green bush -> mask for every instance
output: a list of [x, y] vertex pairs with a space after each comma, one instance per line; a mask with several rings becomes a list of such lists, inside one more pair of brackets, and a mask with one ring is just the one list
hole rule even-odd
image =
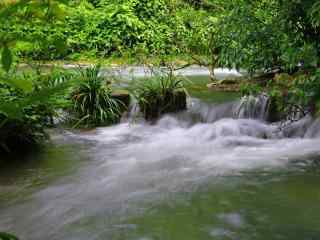
[[43, 74], [36, 74], [32, 72], [28, 72], [24, 71], [23, 73], [13, 72], [9, 74], [0, 74], [0, 102], [0, 145], [1, 151], [14, 152], [23, 149], [27, 150], [35, 146], [39, 145], [48, 138], [45, 132], [45, 128], [53, 126], [53, 120], [57, 115], [57, 109], [65, 107], [66, 102], [63, 102], [63, 95], [68, 87], [68, 83], [66, 79], [62, 81], [63, 75], [53, 74], [49, 73]]
[[47, 137], [44, 131], [44, 123], [45, 113], [47, 110], [40, 107], [37, 103], [30, 104], [23, 104], [26, 94], [21, 90], [13, 88], [6, 84], [1, 84], [0, 89], [0, 100], [2, 103], [0, 107], [0, 152], [14, 152], [22, 150], [26, 150], [37, 145]]

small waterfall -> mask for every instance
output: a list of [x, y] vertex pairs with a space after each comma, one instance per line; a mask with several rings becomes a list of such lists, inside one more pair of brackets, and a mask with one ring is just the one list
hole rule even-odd
[[203, 102], [198, 99], [191, 98], [188, 102], [188, 111], [190, 115], [193, 115], [193, 118], [198, 119], [198, 121], [206, 123], [212, 123], [220, 119], [227, 118], [234, 118], [234, 112], [238, 105], [238, 101], [227, 102], [222, 104], [210, 103]]
[[235, 113], [238, 118], [244, 118], [255, 119], [266, 120], [268, 116], [269, 102], [269, 98], [267, 95], [263, 94], [258, 96], [253, 96], [251, 95], [242, 97], [238, 106]]
[[205, 103], [200, 101], [196, 99], [191, 99], [188, 106], [189, 112], [200, 115], [201, 122], [211, 123], [223, 118], [244, 119], [249, 119], [266, 120], [268, 116], [269, 104], [269, 97], [266, 95], [260, 95], [258, 96], [248, 96], [242, 97], [240, 101], [229, 102], [222, 104], [215, 104]]

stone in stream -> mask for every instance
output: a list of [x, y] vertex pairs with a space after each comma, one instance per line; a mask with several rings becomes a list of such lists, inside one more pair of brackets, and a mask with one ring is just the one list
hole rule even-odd
[[276, 101], [275, 97], [269, 97], [268, 104], [268, 109], [267, 114], [266, 121], [271, 123], [278, 122], [281, 120], [281, 111], [280, 113], [279, 108], [277, 100]]
[[187, 97], [185, 91], [179, 90], [177, 91], [172, 92], [174, 93], [168, 92], [165, 96], [161, 97], [157, 97], [146, 102], [140, 102], [139, 104], [140, 108], [143, 113], [146, 120], [154, 120], [158, 119], [162, 115], [168, 113], [173, 113], [185, 110], [187, 109]]
[[128, 111], [130, 104], [131, 101], [129, 92], [125, 90], [117, 90], [112, 93], [112, 97], [120, 102], [120, 110], [122, 114], [127, 111]]

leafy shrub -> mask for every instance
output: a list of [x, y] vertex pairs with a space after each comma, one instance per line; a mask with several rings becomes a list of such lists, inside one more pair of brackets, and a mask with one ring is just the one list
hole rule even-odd
[[17, 150], [24, 150], [36, 145], [41, 141], [45, 139], [46, 135], [41, 121], [43, 116], [35, 109], [38, 107], [34, 104], [31, 105], [22, 103], [23, 99], [25, 95], [21, 90], [15, 89], [6, 84], [2, 84], [0, 88], [1, 95], [0, 96], [0, 101], [6, 103], [2, 103], [0, 107], [0, 152], [6, 152], [8, 153]]
[[[0, 145], [1, 151], [12, 152], [22, 149], [27, 150], [42, 143], [48, 137], [45, 132], [45, 128], [53, 125], [53, 119], [57, 114], [56, 109], [61, 107], [61, 96], [69, 86], [58, 81], [57, 78], [49, 73], [45, 74], [23, 73], [24, 74], [11, 72], [10, 75], [6, 74], [0, 74], [0, 102]], [[54, 80], [56, 81], [53, 85]]]

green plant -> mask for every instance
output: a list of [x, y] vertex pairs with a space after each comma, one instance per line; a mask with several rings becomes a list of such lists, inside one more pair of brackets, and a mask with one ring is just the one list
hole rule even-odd
[[261, 93], [263, 88], [258, 84], [254, 83], [242, 83], [240, 87], [240, 91], [242, 96], [246, 96], [251, 95], [255, 96]]
[[270, 0], [256, 1], [236, 0], [234, 1], [225, 1], [224, 7], [221, 15], [218, 20], [217, 28], [218, 38], [217, 44], [220, 50], [219, 59], [219, 63], [224, 66], [243, 68], [253, 73], [258, 70], [271, 70], [275, 68], [294, 73], [297, 69], [315, 68], [319, 62], [319, 28], [317, 24], [319, 4], [317, 0], [298, 1], [294, 0], [282, 1]]
[[[42, 143], [48, 137], [44, 130], [48, 123], [52, 123], [53, 101], [65, 88], [65, 84], [50, 85], [39, 85], [38, 81], [43, 76], [40, 74], [30, 74], [23, 70], [14, 67], [17, 60], [15, 53], [15, 46], [22, 42], [31, 42], [35, 44], [47, 45], [46, 37], [35, 34], [30, 36], [24, 31], [18, 27], [24, 25], [41, 26], [53, 24], [61, 15], [62, 7], [64, 0], [41, 1], [31, 0], [18, 0], [14, 1], [8, 1], [0, 8], [0, 18], [1, 22], [0, 37], [1, 63], [2, 69], [0, 69], [0, 152], [19, 152], [24, 149], [28, 150]], [[58, 40], [55, 42], [60, 44]], [[11, 25], [12, 31], [10, 29]]]
[[96, 65], [91, 67], [79, 70], [79, 84], [73, 92], [71, 97], [73, 104], [73, 110], [77, 115], [78, 119], [80, 119], [79, 123], [84, 123], [87, 125], [93, 125], [97, 126], [101, 125], [114, 123], [118, 121], [121, 113], [120, 110], [120, 104], [123, 104], [112, 97], [112, 92], [110, 87], [106, 85], [106, 82], [103, 76], [100, 75], [100, 66]]
[[[19, 73], [15, 73], [0, 75], [0, 79], [5, 78], [0, 85], [0, 151], [13, 152], [23, 149], [28, 150], [32, 147], [39, 145], [48, 137], [44, 130], [47, 127], [53, 125], [53, 119], [56, 115], [56, 110], [59, 106], [57, 99], [60, 99], [61, 93], [64, 92], [68, 85], [60, 83], [54, 86], [55, 85], [40, 84], [36, 82], [43, 77], [36, 74], [27, 74], [23, 74]], [[29, 85], [18, 85], [14, 83], [24, 82], [23, 81], [31, 83], [30, 87], [25, 87]], [[24, 88], [17, 87], [19, 86], [24, 86]]]
[[0, 232], [0, 240], [17, 240], [19, 239], [15, 236], [11, 234]]
[[154, 77], [148, 78], [147, 79], [139, 80], [132, 86], [134, 95], [137, 100], [142, 112], [147, 119], [154, 119], [165, 113], [174, 112], [185, 109], [186, 105], [186, 92], [184, 88], [182, 79], [174, 75], [172, 71], [165, 74], [158, 74]]
[[304, 117], [308, 114], [315, 115], [319, 115], [320, 89], [320, 70], [316, 70], [311, 72], [299, 72], [293, 76], [286, 74], [280, 74], [273, 79], [264, 90], [268, 93], [273, 110], [279, 113], [281, 120], [283, 120], [286, 125], [299, 120]]

